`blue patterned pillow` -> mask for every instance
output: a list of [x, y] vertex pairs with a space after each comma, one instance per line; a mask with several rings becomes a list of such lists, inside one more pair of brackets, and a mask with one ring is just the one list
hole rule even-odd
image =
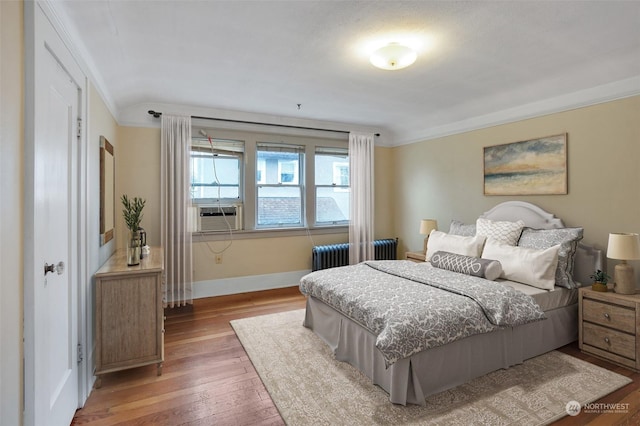
[[574, 259], [579, 241], [583, 238], [583, 228], [576, 228], [540, 229], [524, 228], [521, 236], [518, 242], [518, 246], [522, 247], [538, 249], [545, 249], [559, 244], [560, 248], [558, 254], [558, 264], [555, 275], [556, 279], [556, 285], [568, 288], [576, 288], [580, 286], [573, 281]]
[[444, 251], [437, 251], [430, 259], [431, 265], [435, 267], [478, 277], [485, 278], [492, 281], [498, 278], [502, 272], [502, 267], [499, 261], [479, 258], [452, 253]]

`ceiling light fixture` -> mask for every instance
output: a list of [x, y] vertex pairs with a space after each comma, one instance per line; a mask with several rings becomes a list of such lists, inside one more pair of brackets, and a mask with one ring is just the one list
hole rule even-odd
[[387, 70], [398, 70], [409, 66], [415, 62], [417, 58], [417, 53], [411, 48], [396, 42], [392, 42], [374, 51], [370, 58], [371, 64], [379, 68]]

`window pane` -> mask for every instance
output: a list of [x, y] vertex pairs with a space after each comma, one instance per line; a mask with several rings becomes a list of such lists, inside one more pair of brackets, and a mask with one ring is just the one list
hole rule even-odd
[[315, 223], [320, 225], [343, 224], [349, 222], [349, 163], [348, 150], [345, 148], [333, 147], [316, 147], [315, 158], [315, 183], [316, 187], [315, 206]]
[[242, 199], [243, 189], [243, 163], [244, 141], [192, 137], [190, 168], [191, 196], [195, 203], [205, 203], [220, 199], [237, 201]]
[[300, 187], [282, 186], [277, 187], [263, 186], [258, 186], [258, 205], [257, 226], [281, 226], [302, 225], [302, 200]]
[[191, 188], [192, 198], [196, 199], [201, 198], [232, 198], [237, 199], [240, 195], [240, 158], [233, 156], [225, 156], [219, 155], [215, 157], [211, 154], [193, 152], [191, 158]]
[[348, 156], [330, 155], [324, 155], [316, 153], [315, 158], [315, 185], [338, 185], [349, 186], [349, 161]]
[[302, 146], [277, 143], [267, 143], [259, 142], [257, 146], [256, 160], [257, 214], [256, 227], [301, 226], [303, 222], [303, 214], [302, 183], [304, 179], [302, 172], [303, 155], [304, 151]]
[[192, 174], [191, 182], [194, 184], [211, 184], [216, 182], [216, 177], [219, 184], [239, 184], [239, 170], [240, 166], [238, 157], [227, 157], [219, 156], [215, 157], [215, 164], [212, 155], [192, 155], [191, 176]]
[[329, 187], [316, 187], [316, 223], [323, 224], [338, 222], [345, 222], [349, 220], [349, 197], [350, 195], [349, 188]]
[[300, 177], [300, 168], [301, 154], [296, 152], [284, 152], [260, 151], [257, 152], [257, 166], [256, 183], [261, 184], [274, 185], [278, 184], [287, 185], [299, 185]]

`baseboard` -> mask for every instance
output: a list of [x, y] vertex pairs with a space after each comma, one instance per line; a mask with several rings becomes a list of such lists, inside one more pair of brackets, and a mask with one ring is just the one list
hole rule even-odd
[[195, 299], [258, 291], [297, 286], [301, 278], [312, 271], [308, 270], [302, 270], [279, 273], [238, 277], [225, 278], [213, 280], [199, 281], [193, 283], [192, 298]]

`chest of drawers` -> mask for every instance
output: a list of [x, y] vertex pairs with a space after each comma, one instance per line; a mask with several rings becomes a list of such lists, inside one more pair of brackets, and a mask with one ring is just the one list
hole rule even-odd
[[624, 295], [611, 292], [597, 292], [585, 287], [580, 289], [579, 298], [579, 346], [582, 351], [640, 372], [640, 340], [637, 333], [640, 329], [640, 295]]
[[157, 374], [161, 375], [164, 356], [164, 316], [162, 302], [162, 288], [164, 265], [163, 249], [152, 246], [150, 255], [141, 260], [139, 265], [127, 266], [126, 250], [118, 250], [95, 274], [95, 333], [96, 339], [95, 362], [96, 387], [100, 388], [102, 374], [152, 364], [157, 364]]

